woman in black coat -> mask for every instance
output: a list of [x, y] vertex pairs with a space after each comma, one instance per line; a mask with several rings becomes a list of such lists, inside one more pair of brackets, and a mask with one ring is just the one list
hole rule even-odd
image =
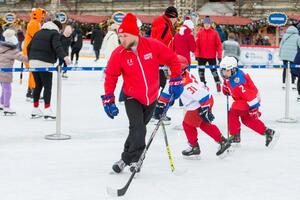
[[71, 56], [71, 62], [73, 63], [74, 54], [76, 57], [75, 65], [79, 64], [78, 63], [79, 55], [79, 53], [82, 47], [83, 42], [82, 33], [79, 29], [80, 28], [76, 28], [76, 29], [73, 33], [72, 38], [71, 49], [72, 47]]
[[96, 62], [99, 58], [100, 50], [102, 45], [103, 37], [104, 39], [104, 34], [100, 27], [98, 26], [100, 25], [96, 25], [96, 26], [92, 32], [91, 39], [91, 43], [93, 46], [93, 47], [95, 54], [96, 58], [95, 60]]

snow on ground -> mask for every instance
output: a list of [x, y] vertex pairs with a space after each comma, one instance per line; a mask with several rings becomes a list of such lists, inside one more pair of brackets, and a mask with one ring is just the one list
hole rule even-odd
[[[62, 133], [71, 135], [73, 139], [64, 141], [51, 141], [43, 139], [45, 135], [55, 133], [55, 123], [38, 119], [34, 120], [30, 119], [32, 104], [25, 101], [27, 73], [24, 77], [24, 82], [21, 86], [18, 82], [19, 74], [15, 72], [13, 87], [12, 107], [17, 111], [17, 116], [9, 117], [0, 116], [0, 200], [87, 200], [116, 199], [107, 195], [106, 190], [107, 186], [118, 188], [125, 184], [130, 174], [127, 169], [125, 173], [118, 175], [110, 175], [112, 163], [119, 159], [125, 139], [128, 133], [128, 123], [123, 104], [118, 104], [120, 111], [119, 116], [113, 120], [109, 119], [104, 112], [100, 99], [103, 89], [102, 72], [69, 72], [69, 80], [63, 80], [62, 103]], [[270, 150], [264, 146], [265, 139], [247, 128], [242, 127], [242, 146], [230, 156], [224, 159], [219, 159], [215, 155], [218, 145], [210, 138], [199, 130], [199, 141], [202, 152], [202, 160], [187, 160], [182, 158], [181, 152], [186, 146], [186, 139], [183, 131], [177, 131], [172, 128], [179, 124], [182, 117], [182, 111], [178, 106], [178, 102], [167, 114], [172, 117], [172, 124], [167, 127], [167, 131], [176, 169], [186, 171], [185, 175], [177, 176], [171, 173], [161, 129], [155, 137], [147, 155], [141, 172], [133, 181], [125, 196], [119, 199], [172, 200], [190, 199], [223, 200], [280, 200], [284, 199], [295, 200], [300, 199], [300, 168], [299, 122], [294, 124], [283, 124], [275, 121], [284, 116], [284, 92], [281, 88], [281, 70], [263, 69], [247, 69], [260, 90], [262, 99], [262, 120], [270, 127], [281, 133], [281, 137], [274, 149]], [[216, 92], [211, 73], [207, 70], [206, 75], [212, 92], [215, 98], [214, 113], [216, 117], [215, 123], [219, 126], [224, 135], [226, 135], [226, 98]], [[296, 92], [291, 90], [290, 109], [290, 116], [300, 121], [300, 103], [296, 101]], [[80, 66], [100, 65], [86, 59], [81, 59]], [[54, 78], [53, 94], [52, 99], [54, 110], [56, 102], [56, 78]], [[148, 127], [149, 135], [155, 127], [151, 123]], [[120, 83], [115, 94], [119, 95]]]

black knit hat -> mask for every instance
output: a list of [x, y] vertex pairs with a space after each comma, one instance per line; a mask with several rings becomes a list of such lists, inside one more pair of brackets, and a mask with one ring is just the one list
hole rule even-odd
[[169, 6], [165, 11], [165, 15], [169, 18], [177, 18], [178, 17], [178, 13], [176, 8], [172, 6]]
[[62, 26], [61, 22], [57, 20], [53, 20], [52, 22], [60, 29], [58, 30], [62, 30]]

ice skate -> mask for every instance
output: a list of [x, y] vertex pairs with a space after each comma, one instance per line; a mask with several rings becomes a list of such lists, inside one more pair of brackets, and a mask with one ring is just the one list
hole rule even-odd
[[294, 83], [292, 84], [291, 85], [292, 90], [297, 90], [297, 85]]
[[267, 128], [265, 132], [266, 139], [265, 144], [265, 146], [269, 148], [273, 148], [277, 142], [279, 138], [280, 134], [279, 133], [274, 131], [274, 130]]
[[4, 107], [3, 110], [3, 114], [6, 116], [12, 116], [16, 115], [16, 112], [10, 108], [8, 108]]
[[26, 101], [31, 102], [33, 101], [33, 90], [28, 88], [27, 90], [26, 97]]
[[68, 77], [67, 72], [63, 72], [62, 74], [62, 78], [67, 79]]
[[31, 118], [34, 119], [43, 117], [43, 114], [41, 110], [39, 109], [41, 108], [35, 107], [34, 107], [31, 114]]
[[112, 167], [113, 171], [116, 173], [121, 173], [127, 165], [126, 164], [121, 158], [120, 160], [114, 163]]
[[230, 136], [229, 139], [230, 142], [232, 147], [240, 147], [241, 146], [241, 142], [240, 133], [239, 134], [233, 135]]
[[300, 95], [298, 95], [297, 100], [297, 102], [300, 102]]
[[186, 149], [182, 151], [182, 156], [183, 154], [184, 158], [191, 159], [200, 159], [200, 154], [201, 152], [198, 142], [194, 145], [192, 145], [188, 143], [188, 145], [187, 149]]
[[0, 105], [0, 112], [3, 111], [4, 106], [1, 104]]
[[44, 119], [47, 120], [55, 120], [56, 118], [56, 117], [53, 112], [51, 108], [49, 107], [50, 108], [46, 108], [44, 111]]
[[228, 150], [231, 146], [231, 145], [230, 141], [225, 138], [222, 136], [222, 141], [218, 143], [220, 144], [218, 151], [217, 150], [216, 155], [220, 157], [221, 158], [227, 157], [225, 156], [227, 155], [223, 153], [227, 151], [225, 150]]

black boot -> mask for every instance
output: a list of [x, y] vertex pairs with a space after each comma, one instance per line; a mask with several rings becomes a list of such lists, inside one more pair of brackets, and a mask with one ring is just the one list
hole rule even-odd
[[33, 98], [33, 90], [29, 88], [27, 89], [26, 98]]
[[188, 148], [182, 151], [182, 155], [187, 156], [200, 155], [201, 152], [198, 142], [194, 145], [189, 144]]
[[220, 145], [219, 149], [216, 153], [217, 157], [218, 156], [222, 154], [229, 148], [230, 148], [231, 144], [229, 140], [228, 140], [222, 136], [222, 138], [221, 142], [219, 142]]

